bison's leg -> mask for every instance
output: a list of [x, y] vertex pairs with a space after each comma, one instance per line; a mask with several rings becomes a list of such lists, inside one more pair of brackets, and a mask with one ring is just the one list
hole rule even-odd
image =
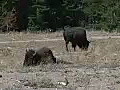
[[72, 49], [73, 47], [75, 52], [76, 50], [76, 44], [77, 46], [76, 42], [72, 42]]
[[53, 63], [56, 63], [56, 58], [54, 56], [52, 51], [50, 49], [48, 53], [49, 55], [53, 61]]
[[66, 41], [66, 51], [68, 51], [68, 45], [69, 41]]
[[85, 44], [83, 42], [82, 45], [81, 49], [84, 50], [85, 50]]
[[54, 64], [55, 62], [56, 64], [56, 59], [51, 51], [51, 56]]
[[83, 46], [81, 41], [77, 42], [78, 47], [81, 49], [82, 49], [82, 45]]

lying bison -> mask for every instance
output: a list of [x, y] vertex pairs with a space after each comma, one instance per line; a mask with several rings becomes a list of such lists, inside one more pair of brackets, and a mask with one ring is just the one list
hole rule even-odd
[[73, 47], [75, 52], [76, 51], [76, 47], [78, 44], [78, 47], [82, 49], [87, 50], [90, 42], [87, 40], [86, 31], [85, 29], [77, 27], [76, 28], [74, 27], [72, 28], [70, 28], [64, 29], [63, 35], [66, 45], [66, 49], [68, 52], [68, 44], [70, 41], [72, 45], [72, 49]]
[[37, 65], [41, 63], [42, 61], [42, 63], [46, 63], [51, 62], [56, 63], [56, 59], [53, 55], [52, 51], [48, 48], [46, 47], [41, 48], [36, 50], [34, 49], [26, 49], [25, 59], [23, 65], [24, 66]]

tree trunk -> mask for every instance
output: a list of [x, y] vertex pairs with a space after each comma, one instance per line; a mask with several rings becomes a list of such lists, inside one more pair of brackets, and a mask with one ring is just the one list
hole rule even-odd
[[17, 31], [22, 31], [27, 29], [28, 25], [28, 21], [29, 9], [29, 2], [28, 1], [30, 0], [19, 0], [17, 4], [16, 3], [17, 7], [16, 5], [16, 11], [17, 23], [16, 21], [18, 29]]

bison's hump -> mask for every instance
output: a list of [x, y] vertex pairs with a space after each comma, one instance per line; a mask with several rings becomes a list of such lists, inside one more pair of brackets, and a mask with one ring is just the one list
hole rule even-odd
[[45, 47], [41, 48], [36, 50], [36, 51], [38, 55], [43, 55], [43, 56], [47, 54], [52, 54], [52, 52], [49, 48]]

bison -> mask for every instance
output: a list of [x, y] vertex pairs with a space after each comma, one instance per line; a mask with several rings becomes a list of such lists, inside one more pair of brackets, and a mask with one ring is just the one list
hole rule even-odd
[[72, 27], [74, 28], [70, 28], [64, 29], [63, 35], [66, 45], [66, 49], [68, 52], [68, 44], [70, 41], [72, 45], [72, 49], [73, 47], [75, 52], [76, 51], [76, 47], [78, 44], [78, 47], [82, 49], [87, 50], [90, 42], [87, 40], [86, 31], [85, 29], [78, 27]]
[[46, 47], [42, 47], [44, 48], [36, 49], [26, 49], [25, 59], [23, 65], [24, 66], [37, 65], [41, 63], [42, 61], [42, 63], [46, 63], [51, 62], [56, 63], [56, 59], [53, 55], [52, 51], [48, 48]]

